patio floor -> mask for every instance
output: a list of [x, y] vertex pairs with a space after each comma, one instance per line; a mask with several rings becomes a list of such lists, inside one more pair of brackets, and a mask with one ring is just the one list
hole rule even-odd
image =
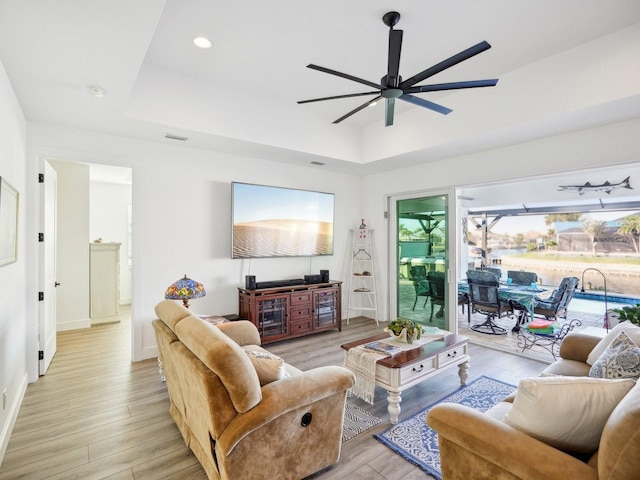
[[[506, 335], [491, 335], [479, 333], [471, 330], [467, 315], [467, 305], [462, 314], [462, 307], [457, 308], [458, 332], [462, 335], [469, 337], [472, 343], [549, 363], [553, 362], [554, 358], [550, 352], [543, 348], [536, 345], [529, 349], [522, 349], [522, 338], [518, 340], [518, 334], [510, 332], [516, 321], [516, 317], [505, 316], [493, 322], [507, 330]], [[402, 282], [400, 289], [400, 317], [412, 319], [426, 325], [431, 325], [445, 328], [443, 317], [437, 318], [438, 305], [430, 323], [430, 302], [425, 303], [424, 298], [419, 298], [414, 309], [412, 309], [415, 298], [414, 288], [411, 282]], [[569, 306], [567, 320], [560, 319], [560, 324], [575, 319], [580, 321], [581, 325], [574, 328], [574, 331], [580, 331], [590, 327], [602, 328], [605, 309], [603, 302], [573, 298]], [[471, 324], [482, 323], [487, 317], [474, 313], [471, 317]], [[615, 307], [609, 304], [609, 308]]]

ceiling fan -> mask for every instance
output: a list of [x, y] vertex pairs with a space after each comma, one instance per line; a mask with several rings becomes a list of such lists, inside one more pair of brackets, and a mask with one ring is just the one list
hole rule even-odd
[[386, 75], [377, 83], [324, 67], [312, 64], [306, 67], [360, 83], [378, 89], [374, 91], [341, 95], [298, 101], [298, 104], [370, 95], [378, 95], [372, 99], [347, 113], [332, 123], [337, 124], [381, 99], [385, 98], [385, 126], [393, 125], [395, 102], [396, 98], [446, 115], [453, 110], [413, 95], [417, 93], [472, 88], [496, 86], [498, 79], [493, 79], [457, 82], [426, 85], [416, 85], [424, 80], [480, 53], [492, 47], [485, 40], [405, 80], [399, 74], [399, 70], [403, 30], [393, 30], [401, 15], [397, 12], [387, 12], [382, 19], [389, 29], [388, 68]]

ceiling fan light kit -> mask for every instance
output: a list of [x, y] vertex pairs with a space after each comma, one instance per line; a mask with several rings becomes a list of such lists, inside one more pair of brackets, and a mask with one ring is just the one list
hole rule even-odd
[[393, 125], [394, 118], [395, 100], [398, 99], [445, 115], [451, 112], [451, 109], [416, 96], [414, 94], [427, 92], [486, 87], [491, 87], [497, 85], [498, 79], [492, 79], [444, 83], [427, 85], [417, 85], [421, 82], [457, 64], [489, 49], [491, 45], [487, 42], [483, 41], [405, 80], [399, 75], [399, 71], [403, 31], [392, 28], [401, 20], [398, 12], [393, 11], [385, 14], [382, 19], [389, 28], [388, 66], [386, 75], [381, 78], [380, 83], [373, 82], [338, 71], [312, 64], [307, 65], [308, 68], [350, 80], [377, 89], [372, 91], [303, 100], [296, 102], [300, 104], [371, 95], [377, 95], [372, 99], [357, 107], [333, 122], [337, 124], [369, 106], [373, 106], [380, 98], [385, 100], [385, 126]]

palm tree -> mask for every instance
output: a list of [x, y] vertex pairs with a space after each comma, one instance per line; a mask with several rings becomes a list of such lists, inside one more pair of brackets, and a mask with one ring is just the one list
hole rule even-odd
[[545, 224], [547, 225], [551, 225], [556, 222], [569, 222], [580, 221], [582, 214], [578, 212], [574, 213], [569, 213], [551, 214], [544, 216]]
[[636, 253], [640, 253], [640, 242], [639, 238], [640, 230], [640, 215], [631, 215], [626, 217], [617, 232], [619, 234], [630, 238], [633, 246]]
[[399, 226], [399, 236], [401, 240], [409, 240], [411, 237], [411, 232], [404, 224], [400, 223]]
[[606, 228], [606, 222], [597, 220], [585, 220], [582, 225], [583, 229], [591, 239], [593, 256], [596, 256], [596, 249], [597, 239], [602, 236]]

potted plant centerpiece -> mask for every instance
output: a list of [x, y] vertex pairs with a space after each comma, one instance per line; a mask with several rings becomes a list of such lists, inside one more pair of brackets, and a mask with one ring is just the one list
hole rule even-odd
[[389, 324], [384, 330], [385, 332], [389, 332], [391, 337], [410, 344], [415, 340], [420, 338], [422, 333], [422, 326], [415, 321], [403, 318], [397, 318], [389, 323]]

